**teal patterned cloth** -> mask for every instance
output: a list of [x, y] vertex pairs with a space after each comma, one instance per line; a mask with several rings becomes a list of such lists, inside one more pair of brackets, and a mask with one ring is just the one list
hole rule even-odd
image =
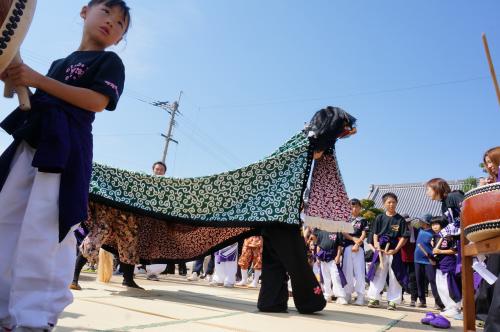
[[303, 133], [298, 133], [271, 155], [258, 162], [239, 169], [211, 176], [181, 179], [153, 176], [110, 167], [95, 163], [90, 188], [90, 200], [123, 210], [160, 219], [202, 226], [227, 227], [256, 226], [278, 223], [294, 225], [300, 225], [300, 209], [303, 193], [311, 165], [311, 155], [309, 151], [309, 142]]

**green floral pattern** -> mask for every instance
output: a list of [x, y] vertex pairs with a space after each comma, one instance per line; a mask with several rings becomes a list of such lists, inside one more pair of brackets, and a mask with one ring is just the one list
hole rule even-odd
[[157, 218], [164, 219], [174, 218], [188, 221], [192, 224], [198, 222], [215, 226], [239, 226], [253, 222], [261, 224], [274, 223], [299, 224], [301, 196], [305, 178], [310, 166], [310, 158], [308, 153], [309, 143], [303, 134], [297, 134], [272, 154], [261, 161], [236, 170], [205, 177], [179, 179], [153, 176], [110, 167], [99, 164], [94, 164], [90, 189], [91, 199], [107, 202], [124, 209], [131, 208], [137, 213], [154, 214]]

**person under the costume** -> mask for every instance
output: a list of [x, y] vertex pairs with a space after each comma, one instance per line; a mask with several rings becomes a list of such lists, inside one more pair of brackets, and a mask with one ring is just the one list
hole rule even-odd
[[71, 281], [71, 272], [74, 261], [76, 241], [73, 231], [87, 216], [87, 206], [92, 166], [92, 124], [96, 113], [105, 109], [114, 110], [123, 90], [125, 75], [123, 63], [116, 53], [104, 51], [107, 47], [117, 44], [126, 33], [130, 19], [129, 10], [124, 1], [115, 1], [109, 5], [104, 1], [93, 0], [81, 9], [80, 16], [84, 19], [83, 34], [79, 48], [68, 56], [53, 62], [46, 76], [41, 75], [23, 63], [9, 66], [2, 75], [2, 79], [9, 78], [14, 86], [25, 86], [37, 89], [31, 100], [31, 110], [26, 112], [16, 108], [0, 125], [8, 133], [13, 136], [14, 141], [0, 157], [0, 245], [0, 327], [22, 331], [47, 331], [53, 328], [65, 307], [72, 302], [72, 295], [68, 287]]
[[131, 288], [144, 289], [135, 283], [134, 278], [134, 266], [139, 263], [139, 257], [137, 254], [137, 220], [134, 218], [127, 218], [127, 216], [109, 208], [99, 209], [94, 208], [95, 203], [89, 203], [89, 217], [93, 222], [86, 221], [84, 224], [88, 227], [89, 231], [86, 237], [83, 241], [80, 247], [80, 252], [76, 259], [76, 261], [72, 283], [70, 285], [70, 289], [77, 290], [82, 290], [78, 282], [82, 268], [88, 261], [92, 264], [97, 264], [99, 256], [99, 251], [105, 243], [112, 243], [116, 245], [118, 253], [121, 271], [123, 272], [123, 286]]
[[461, 306], [461, 286], [457, 277], [456, 271], [457, 259], [456, 253], [457, 247], [457, 240], [452, 236], [441, 237], [440, 232], [444, 226], [448, 224], [447, 220], [442, 217], [433, 217], [431, 221], [431, 227], [434, 233], [433, 242], [433, 253], [436, 257], [437, 264], [436, 275], [436, 284], [439, 295], [440, 298], [445, 307], [442, 315], [448, 317], [453, 317], [460, 313]]
[[347, 302], [351, 301], [353, 291], [357, 292], [357, 298], [354, 304], [357, 305], [364, 305], [365, 289], [365, 274], [366, 267], [365, 263], [364, 240], [369, 229], [367, 220], [363, 218], [360, 214], [362, 208], [360, 200], [354, 198], [350, 200], [352, 209], [351, 213], [352, 215], [351, 221], [354, 231], [352, 234], [344, 233], [344, 246], [342, 267], [347, 283], [345, 289]]
[[242, 251], [242, 253], [238, 261], [238, 265], [240, 266], [241, 270], [241, 281], [236, 284], [242, 286], [247, 285], [248, 279], [248, 270], [252, 265], [254, 272], [254, 276], [252, 282], [248, 286], [255, 288], [258, 286], [258, 282], [261, 274], [262, 266], [262, 255], [263, 241], [261, 236], [253, 236], [244, 240]]
[[[263, 260], [260, 291], [257, 306], [261, 312], [286, 312], [289, 295], [287, 278], [290, 278], [295, 306], [301, 314], [310, 314], [322, 310], [326, 305], [326, 301], [323, 296], [321, 287], [312, 270], [307, 259], [307, 250], [301, 231], [301, 227], [280, 225], [263, 227], [262, 234], [264, 242], [263, 251]], [[337, 139], [355, 133], [354, 125], [357, 120], [340, 108], [328, 106], [315, 114], [305, 130], [311, 143], [310, 152], [310, 158], [316, 151], [316, 157], [321, 160], [324, 152], [333, 148]], [[340, 179], [340, 181], [334, 184], [320, 181], [316, 186], [324, 186], [328, 190], [339, 193], [341, 197], [341, 201], [345, 201], [347, 205], [347, 218], [349, 214], [348, 200], [341, 182], [340, 175], [336, 167], [331, 170], [325, 170], [324, 175], [330, 179]], [[327, 155], [323, 162], [331, 166], [336, 166], [336, 161], [332, 155]], [[340, 208], [331, 202], [325, 208], [331, 211]], [[312, 187], [316, 181], [313, 173]], [[297, 202], [299, 209], [302, 202]], [[304, 188], [308, 185], [304, 182]], [[345, 209], [340, 207], [341, 212]]]
[[402, 287], [407, 285], [408, 281], [408, 277], [407, 272], [403, 264], [400, 251], [406, 242], [409, 235], [405, 219], [396, 212], [397, 201], [397, 196], [393, 193], [389, 192], [382, 196], [382, 200], [385, 209], [385, 213], [378, 215], [374, 222], [374, 230], [373, 239], [375, 251], [367, 276], [370, 281], [370, 285], [367, 294], [369, 300], [368, 307], [378, 307], [380, 304], [381, 293], [386, 283], [387, 277], [389, 275], [387, 294], [388, 305], [387, 309], [391, 310], [395, 310], [397, 305], [401, 303], [402, 291]]

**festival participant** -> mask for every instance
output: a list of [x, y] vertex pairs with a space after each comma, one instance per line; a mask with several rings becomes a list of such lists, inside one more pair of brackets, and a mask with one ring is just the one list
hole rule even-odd
[[443, 227], [448, 224], [447, 220], [442, 217], [433, 217], [431, 220], [431, 227], [434, 234], [432, 246], [434, 247], [433, 254], [436, 255], [437, 266], [436, 273], [436, 284], [440, 299], [446, 308], [442, 315], [448, 317], [454, 317], [460, 312], [461, 304], [461, 292], [459, 284], [457, 281], [456, 270], [457, 258], [456, 256], [457, 240], [452, 236], [441, 237], [440, 233]]
[[227, 288], [232, 288], [234, 287], [237, 269], [238, 247], [238, 243], [235, 243], [220, 250], [215, 253], [215, 275], [211, 285], [223, 286]]
[[53, 62], [46, 77], [22, 63], [9, 66], [2, 74], [1, 79], [9, 78], [15, 86], [29, 86], [37, 89], [31, 100], [32, 109], [28, 113], [17, 109], [1, 123], [1, 127], [14, 137], [14, 141], [0, 157], [0, 232], [2, 239], [0, 246], [0, 326], [7, 328], [14, 328], [19, 331], [43, 331], [51, 329], [57, 322], [59, 315], [72, 300], [72, 295], [68, 287], [71, 281], [71, 267], [74, 263], [75, 247], [75, 237], [72, 230], [87, 217], [87, 205], [92, 166], [92, 138], [91, 129], [95, 114], [105, 109], [114, 110], [123, 90], [125, 75], [123, 63], [115, 53], [104, 51], [107, 47], [118, 44], [127, 31], [130, 20], [129, 9], [124, 1], [106, 0], [93, 0], [81, 9], [80, 16], [84, 19], [82, 40], [78, 49], [65, 58]]
[[[78, 290], [82, 290], [78, 282], [82, 268], [87, 263], [96, 264], [99, 256], [99, 250], [106, 242], [114, 243], [118, 247], [119, 261], [121, 271], [123, 271], [123, 280], [122, 285], [129, 288], [142, 289], [134, 280], [134, 265], [139, 262], [139, 258], [137, 254], [138, 240], [137, 234], [138, 228], [136, 218], [128, 218], [121, 214], [116, 214], [112, 217], [112, 211], [103, 210], [95, 211], [93, 203], [90, 203], [90, 212], [91, 219], [86, 222], [90, 230], [80, 246], [80, 252], [76, 260], [75, 268], [72, 282], [69, 289]], [[159, 281], [158, 275], [165, 269], [165, 264], [154, 264], [145, 266], [144, 269], [148, 280]], [[152, 165], [153, 176], [163, 176], [167, 170], [166, 166], [163, 162], [159, 161]]]
[[[410, 296], [410, 307], [415, 307], [418, 296], [418, 293], [416, 281], [414, 259], [415, 243], [417, 235], [417, 230], [412, 223], [413, 218], [410, 218], [408, 214], [401, 214], [407, 223], [407, 228], [409, 233], [409, 237], [406, 243], [401, 249], [401, 257], [409, 278], [407, 287], [403, 287], [403, 296], [406, 291]], [[404, 298], [402, 295], [402, 302], [404, 302]]]
[[347, 283], [345, 287], [346, 299], [349, 303], [351, 300], [353, 291], [357, 292], [357, 298], [354, 304], [357, 305], [364, 305], [365, 289], [365, 262], [364, 241], [366, 237], [368, 229], [368, 222], [360, 214], [362, 208], [361, 203], [358, 199], [355, 198], [350, 200], [352, 209], [351, 212], [352, 216], [351, 221], [354, 231], [352, 234], [343, 233], [344, 239], [343, 264], [343, 270]]
[[[426, 195], [433, 200], [440, 201], [441, 203], [441, 210], [444, 217], [448, 220], [448, 224], [444, 226], [441, 235], [444, 236], [450, 235], [459, 237], [460, 233], [460, 217], [461, 205], [464, 198], [464, 194], [462, 191], [458, 190], [451, 191], [449, 184], [442, 178], [433, 178], [426, 183]], [[460, 251], [460, 244], [458, 249]]]
[[256, 288], [261, 274], [262, 266], [262, 255], [263, 241], [261, 236], [254, 236], [244, 240], [242, 251], [242, 253], [238, 261], [238, 265], [240, 266], [242, 279], [236, 285], [242, 286], [247, 285], [248, 279], [248, 270], [252, 264], [254, 272], [252, 283], [249, 284], [250, 287]]
[[319, 229], [315, 229], [312, 235], [316, 245], [316, 257], [320, 263], [320, 271], [323, 281], [324, 295], [326, 302], [331, 302], [333, 297], [337, 298], [336, 303], [339, 304], [344, 305], [348, 304], [344, 288], [346, 281], [341, 268], [341, 258], [342, 254], [343, 238], [340, 233], [327, 232]]
[[[146, 265], [145, 268], [145, 272], [148, 280], [159, 281], [159, 274], [163, 272], [164, 270], [168, 268], [166, 264], [152, 264], [150, 265]], [[153, 175], [158, 176], [165, 176], [167, 169], [167, 167], [165, 163], [161, 161], [156, 161], [152, 166]]]
[[[300, 313], [307, 314], [320, 311], [326, 306], [326, 301], [323, 296], [321, 288], [308, 263], [304, 240], [299, 227], [268, 226], [263, 228], [262, 233], [264, 241], [261, 285], [257, 307], [264, 312], [287, 312], [288, 292], [287, 281], [290, 276], [295, 305]], [[322, 220], [327, 224], [347, 221], [350, 214], [349, 203], [336, 161], [334, 146], [337, 140], [355, 133], [355, 126], [356, 119], [340, 108], [329, 106], [315, 113], [305, 130], [310, 140], [310, 147], [315, 163], [311, 181], [311, 191], [305, 212], [310, 216], [323, 216]]]
[[[482, 281], [477, 293], [476, 302], [476, 315], [477, 319], [485, 322], [484, 327], [484, 332], [489, 332], [500, 331], [500, 315], [497, 314], [500, 310], [500, 254], [492, 254], [488, 256], [486, 264], [489, 271], [498, 277], [498, 278], [494, 285], [489, 285], [486, 281]], [[500, 182], [500, 146], [497, 146], [486, 151], [483, 156], [483, 162], [488, 173], [488, 176], [484, 184], [490, 184]]]
[[387, 297], [389, 310], [396, 310], [396, 305], [401, 304], [402, 286], [406, 285], [408, 281], [408, 276], [402, 262], [400, 250], [406, 242], [409, 235], [405, 219], [395, 211], [398, 201], [397, 196], [393, 193], [388, 192], [382, 196], [385, 212], [377, 216], [374, 222], [374, 226], [373, 243], [376, 250], [368, 273], [368, 277], [370, 284], [367, 295], [369, 299], [368, 307], [377, 307], [380, 305], [379, 301], [388, 275], [389, 275]]
[[432, 252], [433, 248], [431, 242], [432, 242], [433, 234], [430, 224], [432, 218], [431, 214], [427, 214], [420, 218], [419, 217], [420, 230], [417, 237], [416, 246], [414, 256], [415, 271], [418, 295], [420, 302], [419, 307], [423, 308], [427, 307], [425, 291], [427, 286], [427, 280], [430, 285], [435, 301], [436, 306], [435, 309], [439, 310], [444, 309], [444, 307], [438, 293], [435, 279], [436, 275], [436, 261]]

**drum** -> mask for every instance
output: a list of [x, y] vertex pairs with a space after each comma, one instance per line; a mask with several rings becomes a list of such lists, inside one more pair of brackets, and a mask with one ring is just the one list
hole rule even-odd
[[482, 186], [469, 191], [465, 195], [462, 207], [461, 218], [462, 225], [465, 237], [472, 242], [476, 242], [500, 236], [500, 183], [495, 183]]
[[[19, 48], [25, 37], [33, 17], [36, 5], [36, 0], [0, 0], [0, 73], [4, 71], [10, 63], [18, 63], [22, 62], [19, 52]], [[4, 93], [5, 97], [12, 97], [14, 90], [18, 95], [20, 108], [25, 110], [30, 108], [28, 89], [25, 87], [14, 87], [6, 80]]]

